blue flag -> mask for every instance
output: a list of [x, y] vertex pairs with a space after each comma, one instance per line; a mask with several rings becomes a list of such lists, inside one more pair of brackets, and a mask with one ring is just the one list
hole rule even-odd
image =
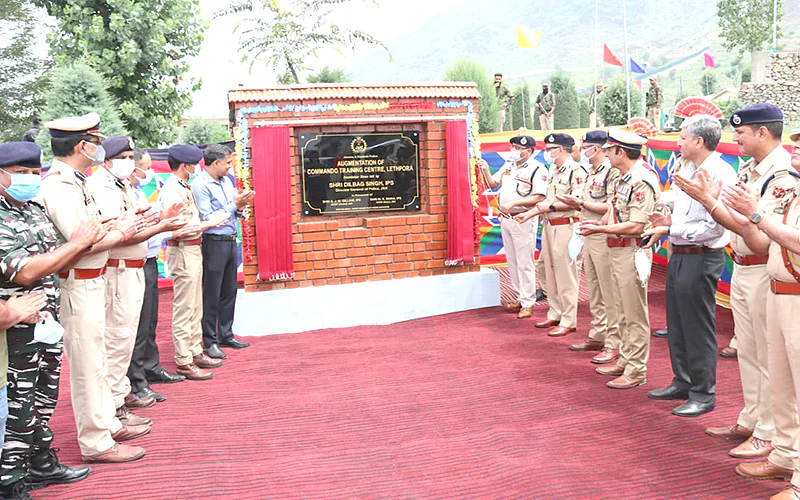
[[642, 74], [646, 73], [647, 64], [640, 64], [636, 62], [631, 58], [630, 59], [630, 71], [633, 73], [637, 73]]

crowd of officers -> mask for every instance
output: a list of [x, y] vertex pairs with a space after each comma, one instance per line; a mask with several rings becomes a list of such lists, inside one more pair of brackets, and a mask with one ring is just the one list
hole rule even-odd
[[[253, 192], [237, 193], [230, 175], [233, 165], [228, 147], [210, 144], [205, 150], [189, 145], [175, 145], [168, 149], [171, 174], [160, 190], [158, 203], [150, 203], [142, 188], [153, 180], [152, 161], [145, 151], [135, 148], [130, 136], [104, 137], [100, 132], [100, 117], [95, 113], [47, 122], [54, 159], [48, 172], [42, 177], [41, 149], [31, 141], [0, 144], [0, 383], [0, 441], [3, 445], [0, 473], [0, 498], [27, 499], [29, 490], [82, 480], [90, 474], [89, 466], [70, 467], [60, 463], [51, 447], [53, 434], [48, 424], [57, 402], [63, 349], [69, 364], [71, 399], [82, 458], [85, 463], [116, 463], [137, 460], [145, 455], [145, 449], [123, 443], [150, 433], [152, 420], [135, 415], [130, 409], [146, 408], [166, 399], [149, 384], [208, 379], [226, 356], [218, 347], [244, 348], [250, 345], [235, 338], [232, 331], [236, 285], [236, 219], [253, 199]], [[158, 319], [158, 256], [165, 242], [168, 271], [174, 276], [173, 337], [177, 374], [168, 373], [160, 364], [154, 335]], [[200, 161], [207, 167], [200, 173]]]
[[[656, 172], [641, 157], [646, 138], [622, 129], [594, 130], [584, 134], [578, 147], [574, 138], [560, 132], [544, 137], [544, 164], [534, 159], [536, 142], [531, 136], [513, 136], [508, 162], [493, 174], [485, 161], [479, 164], [491, 189], [497, 187], [501, 229], [511, 282], [517, 298], [502, 307], [522, 319], [533, 317], [538, 273], [550, 305], [546, 317], [534, 326], [549, 329], [549, 337], [561, 337], [576, 331], [579, 273], [582, 265], [589, 294], [590, 322], [587, 339], [568, 347], [574, 351], [601, 351], [591, 359], [598, 374], [615, 377], [606, 384], [611, 389], [628, 389], [645, 384], [650, 343], [647, 288], [652, 245], [666, 237], [669, 243], [666, 297], [668, 337], [673, 380], [667, 387], [647, 392], [650, 399], [685, 401], [671, 411], [675, 416], [692, 417], [715, 409], [717, 346], [715, 319], [715, 295], [724, 264], [725, 247], [730, 244], [734, 266], [730, 292], [744, 401], [737, 423], [705, 429], [707, 435], [737, 443], [729, 455], [744, 459], [734, 470], [744, 478], [790, 480], [790, 485], [773, 499], [800, 499], [800, 416], [796, 408], [800, 392], [800, 326], [792, 314], [800, 305], [800, 133], [792, 134], [793, 153], [783, 147], [783, 113], [772, 104], [755, 104], [734, 112], [729, 119], [742, 154], [751, 158], [736, 171], [715, 152], [723, 132], [719, 120], [707, 115], [697, 115], [683, 121], [678, 145], [681, 153], [671, 174], [670, 189], [662, 193]], [[533, 262], [539, 217], [543, 218], [542, 249], [538, 265]]]

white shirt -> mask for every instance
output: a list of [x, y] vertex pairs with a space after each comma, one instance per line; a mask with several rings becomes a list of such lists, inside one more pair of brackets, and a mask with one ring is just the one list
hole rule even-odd
[[[531, 158], [518, 167], [513, 161], [508, 163], [502, 167], [492, 176], [493, 180], [501, 186], [499, 192], [499, 202], [502, 204], [538, 194], [546, 196], [548, 184], [548, 169], [541, 163]], [[520, 213], [526, 211], [526, 207], [516, 207], [513, 213]]]

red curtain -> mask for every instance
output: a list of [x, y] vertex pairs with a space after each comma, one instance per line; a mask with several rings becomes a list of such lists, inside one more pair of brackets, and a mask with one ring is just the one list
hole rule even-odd
[[256, 193], [254, 204], [255, 208], [257, 255], [259, 280], [288, 280], [293, 278], [292, 218], [291, 207], [290, 132], [289, 126], [267, 127], [255, 127], [250, 130], [251, 138], [253, 188]]
[[447, 195], [448, 203], [448, 233], [446, 265], [452, 266], [464, 263], [474, 263], [473, 212], [470, 187], [467, 130], [467, 121], [447, 121], [446, 126]]

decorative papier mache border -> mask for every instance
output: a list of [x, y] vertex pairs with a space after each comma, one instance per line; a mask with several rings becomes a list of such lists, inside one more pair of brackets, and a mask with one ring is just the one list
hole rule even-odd
[[[479, 128], [472, 101], [466, 100], [437, 101], [436, 103], [424, 101], [404, 102], [375, 102], [340, 104], [287, 104], [280, 106], [272, 104], [244, 107], [237, 111], [234, 133], [235, 142], [237, 185], [239, 189], [249, 189], [251, 176], [250, 155], [247, 145], [250, 141], [249, 121], [251, 116], [283, 112], [304, 113], [351, 112], [369, 110], [379, 111], [401, 109], [455, 109], [466, 108], [470, 170], [471, 199], [473, 208], [474, 230], [476, 246], [480, 239], [480, 227], [478, 207], [477, 162], [481, 157], [480, 151]], [[248, 262], [252, 261], [252, 232], [250, 226], [250, 210], [248, 209], [242, 224], [243, 257]]]

